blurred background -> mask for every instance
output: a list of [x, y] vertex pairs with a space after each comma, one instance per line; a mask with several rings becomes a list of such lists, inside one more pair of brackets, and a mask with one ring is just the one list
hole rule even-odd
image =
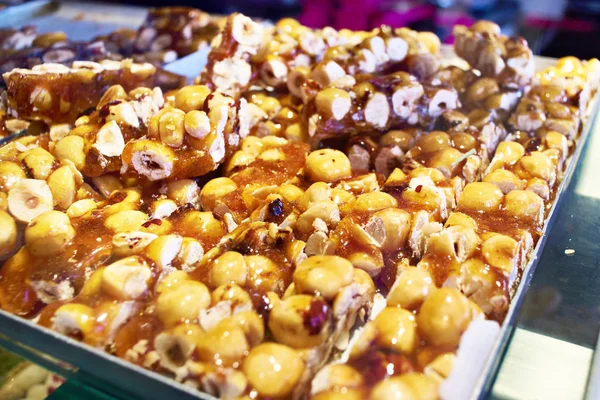
[[[407, 26], [419, 30], [434, 31], [445, 43], [452, 44], [452, 27], [457, 24], [469, 25], [479, 19], [487, 19], [498, 23], [506, 35], [520, 35], [527, 39], [535, 54], [556, 57], [571, 55], [586, 59], [600, 56], [600, 0], [178, 0], [172, 1], [154, 0], [59, 0], [67, 3], [84, 1], [97, 3], [110, 2], [125, 6], [159, 7], [180, 5], [194, 7], [213, 14], [227, 14], [237, 10], [250, 16], [273, 20], [293, 16], [309, 27], [331, 26], [337, 29], [346, 28], [358, 30], [367, 30], [383, 24], [395, 27]], [[33, 3], [37, 0], [0, 0], [0, 8], [27, 2]], [[16, 27], [19, 23], [0, 19], [0, 27]], [[96, 11], [101, 10], [101, 3], [90, 7]]]
[[334, 28], [369, 29], [384, 23], [395, 27], [409, 26], [415, 29], [435, 31], [445, 43], [451, 43], [451, 27], [456, 24], [468, 24], [478, 19], [489, 19], [501, 25], [504, 32], [510, 35], [517, 34], [525, 37], [536, 54], [558, 57], [570, 54], [583, 58], [600, 57], [600, 0], [201, 0], [179, 0], [169, 4], [160, 0], [127, 0], [128, 4], [161, 6], [170, 5], [186, 5], [196, 7], [212, 13], [229, 13], [233, 11], [240, 11], [252, 16], [276, 20], [282, 17], [296, 17], [304, 24], [313, 27], [333, 26]]

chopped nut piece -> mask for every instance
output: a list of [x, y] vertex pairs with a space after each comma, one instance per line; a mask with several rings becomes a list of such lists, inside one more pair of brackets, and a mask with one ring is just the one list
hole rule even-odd
[[94, 147], [102, 154], [108, 157], [119, 156], [121, 155], [125, 146], [125, 142], [121, 130], [115, 121], [108, 122], [98, 131], [96, 140]]
[[53, 200], [52, 193], [49, 186], [45, 181], [33, 179], [23, 179], [14, 185], [8, 192], [8, 209], [13, 216], [18, 220], [22, 222], [29, 222], [38, 216], [48, 211], [51, 211], [53, 207]]
[[119, 299], [126, 300], [134, 300], [145, 294], [148, 289], [149, 281], [152, 276], [152, 272], [144, 260], [136, 256], [131, 257], [125, 258], [107, 266], [102, 273], [102, 288], [109, 294]]

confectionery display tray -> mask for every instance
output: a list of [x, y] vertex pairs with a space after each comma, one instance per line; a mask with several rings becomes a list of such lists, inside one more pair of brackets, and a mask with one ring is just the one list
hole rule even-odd
[[[454, 368], [461, 368], [461, 389], [453, 399], [525, 399], [536, 397], [551, 399], [580, 398], [594, 399], [600, 397], [600, 353], [597, 348], [600, 318], [600, 180], [597, 175], [600, 165], [596, 156], [600, 148], [599, 100], [596, 93], [585, 110], [587, 114], [573, 150], [566, 160], [567, 166], [550, 198], [553, 203], [546, 209], [544, 231], [525, 264], [521, 264], [506, 315], [498, 318], [504, 321], [499, 329], [487, 330], [488, 324], [479, 331], [471, 329], [471, 334], [478, 337], [470, 355], [461, 357], [459, 346]], [[162, 375], [148, 370], [37, 324], [37, 319], [27, 320], [0, 309], [0, 345], [66, 378], [68, 382], [53, 395], [56, 399], [73, 397], [131, 399], [208, 399], [213, 397]], [[86, 41], [121, 28], [136, 30], [144, 21], [147, 10], [143, 8], [97, 3], [72, 2], [60, 3], [38, 0], [0, 10], [0, 28], [32, 24], [41, 33], [63, 31], [73, 41]], [[198, 76], [207, 63], [209, 46], [161, 66], [166, 70], [190, 79]], [[455, 56], [452, 47], [442, 46], [443, 63], [470, 67]], [[350, 344], [345, 352], [333, 356], [344, 361], [361, 331], [359, 327], [351, 331]], [[553, 65], [557, 60], [535, 56], [535, 67], [540, 70]], [[386, 307], [386, 301], [378, 292], [372, 305], [373, 315]], [[22, 131], [0, 139], [1, 146], [31, 132]]]
[[[509, 312], [487, 355], [482, 355], [479, 363], [484, 369], [479, 375], [471, 398], [525, 399], [533, 388], [546, 387], [547, 398], [578, 398], [586, 395], [588, 399], [597, 398], [600, 385], [598, 381], [600, 362], [599, 352], [595, 349], [600, 318], [599, 262], [600, 246], [600, 182], [597, 176], [599, 165], [596, 155], [600, 149], [600, 125], [597, 121], [598, 103], [596, 98], [590, 107], [590, 115], [558, 192], [558, 198], [549, 216], [547, 228], [523, 274], [521, 283], [513, 298]], [[151, 372], [28, 321], [0, 310], [0, 345], [33, 361], [67, 378], [69, 383], [55, 395], [73, 391], [91, 396], [111, 396], [119, 399], [212, 398], [156, 373]], [[536, 61], [539, 67], [551, 64], [553, 60], [539, 57]], [[205, 50], [190, 56], [205, 60]], [[182, 71], [172, 70], [184, 74], [189, 73], [184, 66]], [[202, 67], [194, 63], [193, 69]]]

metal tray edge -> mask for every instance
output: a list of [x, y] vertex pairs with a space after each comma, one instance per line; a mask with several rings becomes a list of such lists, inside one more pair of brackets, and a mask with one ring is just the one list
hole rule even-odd
[[599, 334], [595, 350], [594, 355], [588, 377], [586, 393], [585, 394], [585, 400], [596, 400], [600, 398], [600, 332]]
[[[581, 134], [557, 192], [556, 199], [546, 219], [546, 225], [544, 229], [544, 233], [538, 242], [527, 265], [523, 271], [521, 280], [511, 302], [510, 308], [502, 325], [495, 344], [490, 351], [487, 362], [471, 395], [470, 400], [482, 400], [489, 397], [494, 379], [499, 369], [502, 360], [502, 356], [506, 350], [515, 328], [514, 323], [537, 266], [540, 255], [543, 251], [548, 236], [547, 234], [556, 220], [557, 211], [564, 200], [564, 195], [568, 188], [584, 148], [598, 119], [598, 115], [600, 111], [600, 92], [598, 92], [591, 101], [588, 111], [588, 119]], [[596, 355], [597, 367], [600, 371], [600, 356]], [[598, 390], [600, 392], [600, 376], [597, 380]]]
[[[175, 398], [184, 400], [191, 399], [214, 400], [212, 396], [179, 383], [174, 380], [126, 361], [102, 351], [21, 318], [0, 310], [0, 343], [4, 346], [22, 356], [40, 364], [58, 374], [63, 375], [67, 378], [74, 378], [103, 392], [109, 388], [114, 390], [110, 393], [122, 393], [126, 399], [139, 399], [139, 393], [146, 399], [156, 399]], [[124, 388], [136, 386], [136, 390], [132, 393]], [[102, 370], [103, 374], [98, 374], [97, 370]]]

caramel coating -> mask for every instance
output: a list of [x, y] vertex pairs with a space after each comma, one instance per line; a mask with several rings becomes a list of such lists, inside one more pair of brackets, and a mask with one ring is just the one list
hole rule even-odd
[[312, 181], [316, 181], [333, 182], [351, 175], [351, 165], [347, 156], [340, 151], [331, 149], [324, 149], [315, 151], [309, 154], [306, 160], [306, 172]]
[[417, 346], [417, 333], [415, 316], [411, 312], [404, 309], [393, 307], [387, 307], [375, 318], [374, 322], [379, 334], [377, 339], [378, 343], [381, 347], [396, 351], [402, 354], [410, 354], [414, 352]]
[[225, 365], [230, 365], [241, 360], [247, 352], [249, 348], [244, 331], [239, 327], [233, 327], [219, 324], [207, 332], [197, 344], [197, 349], [199, 356], [202, 361], [215, 363]]
[[265, 343], [253, 348], [243, 362], [243, 369], [251, 385], [263, 396], [282, 397], [289, 395], [299, 380], [304, 371], [305, 365], [301, 358], [296, 351], [284, 345], [273, 343]]
[[472, 317], [471, 307], [467, 298], [456, 289], [446, 288], [442, 288], [433, 292], [424, 302], [417, 316], [417, 321], [419, 329], [427, 340], [435, 346], [445, 346], [454, 347], [458, 346], [461, 335], [467, 329]]
[[248, 274], [248, 268], [244, 258], [240, 253], [234, 252], [226, 252], [215, 260], [210, 271], [209, 279], [211, 286], [216, 287], [226, 284], [236, 284], [241, 286], [245, 285]]
[[337, 256], [330, 256], [318, 255], [309, 258], [297, 266], [294, 276], [294, 282], [296, 289], [299, 293], [316, 294], [320, 295], [327, 299], [333, 299], [342, 287], [351, 283], [353, 279], [353, 265], [347, 260]]
[[6, 256], [12, 252], [15, 248], [17, 241], [17, 226], [15, 221], [9, 214], [4, 211], [0, 211], [0, 258]]
[[399, 306], [408, 310], [413, 310], [419, 307], [423, 302], [436, 288], [432, 278], [429, 272], [421, 268], [410, 267], [402, 272], [389, 293], [387, 297], [387, 304], [391, 306]]
[[0, 190], [6, 192], [7, 192], [17, 183], [22, 179], [26, 179], [27, 176], [21, 167], [16, 163], [8, 161], [0, 161]]
[[404, 380], [402, 376], [397, 377], [393, 377], [385, 380], [377, 384], [373, 389], [371, 393], [371, 400], [418, 400], [419, 398], [417, 394], [413, 390], [411, 385]]
[[160, 320], [167, 325], [173, 325], [181, 321], [192, 321], [198, 318], [200, 311], [208, 307], [211, 299], [209, 292], [205, 285], [199, 282], [191, 281], [186, 280], [175, 286], [162, 292], [158, 297], [156, 307], [157, 313]]
[[427, 152], [436, 152], [450, 146], [450, 139], [448, 134], [444, 132], [439, 131], [435, 131], [425, 135], [424, 135], [418, 140], [416, 144], [422, 151]]
[[329, 310], [327, 305], [321, 300], [308, 295], [293, 295], [276, 304], [271, 311], [269, 318], [269, 329], [278, 342], [297, 349], [308, 348], [318, 346], [326, 340], [329, 315]]
[[458, 203], [459, 207], [464, 209], [482, 212], [487, 212], [499, 209], [503, 198], [503, 193], [497, 186], [486, 182], [477, 182], [466, 185], [459, 199]]
[[36, 218], [29, 224], [25, 230], [25, 240], [27, 248], [32, 254], [40, 256], [47, 256], [59, 252], [75, 235], [75, 231], [67, 215], [58, 211], [49, 211]]
[[229, 178], [225, 177], [220, 177], [211, 180], [204, 185], [200, 193], [200, 203], [203, 209], [209, 211], [214, 209], [218, 199], [233, 191], [237, 188], [237, 184]]

